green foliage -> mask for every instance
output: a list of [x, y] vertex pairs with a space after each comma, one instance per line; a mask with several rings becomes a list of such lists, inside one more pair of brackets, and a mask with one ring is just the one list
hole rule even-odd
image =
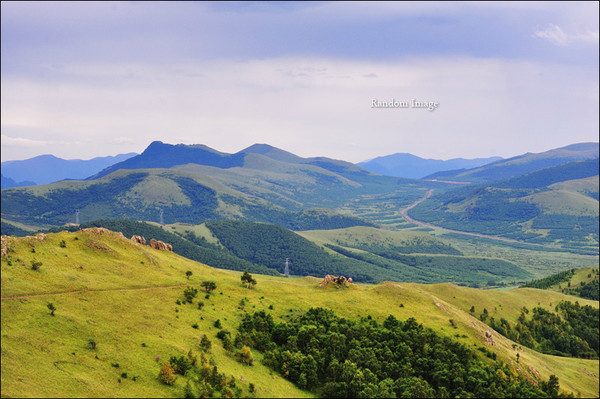
[[189, 279], [193, 274], [193, 272], [188, 270], [187, 272], [186, 270], [186, 276], [188, 280], [189, 280]]
[[39, 270], [39, 268], [44, 264], [40, 261], [32, 260], [31, 263], [31, 269], [34, 270]]
[[575, 269], [570, 269], [572, 270], [563, 271], [541, 279], [535, 280], [521, 286], [523, 288], [529, 288], [546, 289], [554, 285], [556, 285], [562, 282], [569, 282], [572, 277], [575, 273]]
[[177, 377], [174, 370], [170, 365], [169, 363], [164, 363], [159, 372], [159, 376], [158, 377], [160, 382], [167, 385], [172, 385], [176, 382]]
[[207, 293], [209, 293], [216, 289], [217, 287], [216, 283], [214, 281], [210, 281], [204, 281], [201, 283], [201, 287], [204, 288]]
[[562, 301], [556, 307], [557, 314], [538, 307], [534, 308], [530, 320], [526, 318], [525, 313], [521, 313], [516, 326], [502, 318], [498, 322], [492, 317], [487, 324], [501, 334], [523, 345], [543, 353], [554, 355], [597, 359], [599, 351], [599, 310], [588, 305], [582, 306], [577, 302]]
[[183, 292], [185, 300], [189, 303], [192, 303], [193, 299], [197, 296], [198, 292], [198, 289], [188, 286]]
[[241, 277], [241, 279], [242, 283], [246, 285], [247, 288], [252, 288], [256, 285], [257, 281], [253, 278], [251, 274], [248, 273], [248, 271], [244, 271], [244, 273]]
[[67, 244], [66, 246], [66, 242], [65, 240], [61, 240], [59, 243], [59, 247], [64, 248], [66, 248]]
[[212, 345], [212, 343], [205, 333], [204, 335], [203, 333], [200, 344], [200, 348], [203, 352], [210, 353]]
[[251, 349], [247, 346], [243, 346], [240, 351], [236, 354], [236, 358], [238, 362], [244, 363], [251, 366], [253, 363], [253, 356], [251, 352]]
[[96, 350], [97, 346], [97, 342], [93, 338], [89, 338], [88, 341], [88, 347], [93, 350]]
[[24, 237], [32, 234], [32, 232], [22, 229], [10, 223], [7, 223], [1, 220], [0, 225], [0, 234], [3, 235], [11, 236]]
[[[331, 311], [321, 308], [314, 308], [288, 322], [274, 323], [265, 312], [258, 312], [251, 316], [247, 315], [239, 326], [240, 332], [251, 336], [260, 333], [265, 341], [259, 345], [265, 347], [264, 363], [277, 371], [303, 389], [313, 390], [324, 397], [542, 397], [546, 393], [514, 373], [506, 363], [487, 363], [479, 359], [470, 348], [421, 326], [412, 318], [403, 322], [390, 315], [381, 326], [370, 317], [356, 321], [340, 318]], [[554, 379], [548, 383], [555, 387], [557, 383]]]

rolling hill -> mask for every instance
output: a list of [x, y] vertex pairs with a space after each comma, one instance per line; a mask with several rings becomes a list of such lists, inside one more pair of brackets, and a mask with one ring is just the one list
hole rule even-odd
[[590, 250], [597, 253], [599, 240], [598, 225], [598, 178], [599, 169], [598, 158], [588, 160], [572, 162], [544, 169], [520, 176], [483, 185], [463, 187], [438, 193], [410, 211], [410, 215], [418, 220], [452, 229], [495, 235], [540, 243], [549, 243]]
[[469, 169], [478, 167], [501, 160], [501, 157], [496, 157], [469, 159], [457, 158], [448, 160], [426, 159], [407, 153], [397, 153], [391, 155], [383, 156], [359, 163], [357, 165], [369, 171], [383, 175], [408, 178], [423, 178], [438, 172], [451, 171], [459, 169]]
[[[592, 398], [598, 395], [598, 361], [545, 355], [519, 345], [495, 332], [492, 346], [485, 333], [491, 329], [469, 311], [470, 307], [489, 310], [490, 318], [516, 320], [522, 308], [540, 307], [551, 312], [560, 301], [573, 301], [572, 297], [560, 293], [526, 288], [508, 291], [478, 290], [446, 284], [428, 285], [389, 282], [376, 285], [354, 284], [347, 288], [319, 287], [320, 279], [253, 275], [258, 282], [253, 290], [240, 282], [241, 273], [210, 268], [167, 251], [161, 251], [137, 244], [116, 233], [101, 229], [88, 229], [73, 233], [66, 232], [22, 238], [2, 238], [4, 254], [1, 259], [2, 331], [2, 395], [9, 397], [36, 396], [69, 397], [73, 396], [180, 397], [190, 390], [197, 396], [203, 387], [192, 376], [205, 379], [202, 369], [205, 363], [209, 374], [215, 373], [228, 383], [211, 385], [218, 393], [226, 387], [241, 396], [280, 397], [314, 397], [320, 390], [302, 390], [296, 377], [279, 372], [267, 359], [267, 352], [250, 343], [254, 359], [253, 366], [239, 362], [241, 349], [225, 349], [225, 341], [216, 337], [224, 330], [231, 332], [232, 338], [262, 314], [283, 328], [306, 319], [310, 308], [321, 307], [336, 313], [336, 328], [324, 327], [330, 336], [344, 332], [344, 326], [363, 325], [362, 331], [378, 332], [382, 325], [392, 329], [396, 320], [408, 331], [425, 331], [431, 340], [444, 339], [445, 346], [459, 349], [471, 359], [467, 364], [455, 357], [453, 368], [477, 366], [478, 373], [491, 367], [491, 374], [507, 377], [497, 383], [545, 384], [551, 375], [557, 375], [561, 391]], [[164, 363], [188, 359], [196, 358], [199, 365], [188, 378], [178, 375], [172, 385], [160, 383], [159, 373]], [[416, 357], [433, 362], [436, 355], [426, 355], [438, 346], [413, 348]], [[185, 287], [196, 288], [203, 293], [189, 304], [184, 297]], [[202, 281], [213, 281], [217, 288], [210, 294], [201, 291]], [[437, 390], [441, 381], [423, 374], [430, 385]], [[206, 353], [201, 349], [204, 335], [212, 344]], [[348, 338], [342, 352], [352, 356], [351, 342]], [[579, 299], [580, 304], [598, 308], [598, 302]], [[347, 361], [361, 368], [368, 358]], [[301, 334], [298, 351], [303, 347]], [[312, 331], [309, 325], [304, 332]]]
[[434, 173], [426, 177], [428, 179], [449, 180], [482, 183], [505, 179], [522, 175], [571, 162], [595, 158], [599, 157], [599, 143], [578, 143], [540, 153], [528, 153], [511, 158], [502, 160], [476, 168]]
[[[321, 208], [336, 208], [358, 196], [380, 193], [387, 193], [410, 187], [404, 194], [406, 202], [414, 201], [420, 195], [414, 188], [424, 187], [422, 183], [410, 180], [374, 175], [350, 163], [322, 158], [301, 158], [269, 146], [257, 145], [237, 154], [223, 154], [203, 146], [168, 145], [155, 141], [140, 155], [114, 165], [86, 181], [67, 181], [36, 187], [7, 189], [2, 191], [2, 217], [5, 222], [18, 222], [43, 227], [73, 222], [75, 209], [79, 209], [81, 222], [104, 218], [122, 218], [140, 220], [158, 220], [161, 210], [166, 222], [200, 223], [207, 220], [236, 219], [274, 223], [297, 230], [316, 228], [337, 228], [360, 224], [366, 225], [371, 223], [349, 215], [339, 215]], [[142, 166], [150, 169], [137, 169]]]

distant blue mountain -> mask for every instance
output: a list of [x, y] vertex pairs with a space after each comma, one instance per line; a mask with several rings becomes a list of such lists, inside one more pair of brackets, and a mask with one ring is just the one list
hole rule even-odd
[[485, 165], [503, 159], [499, 157], [468, 159], [459, 158], [447, 160], [426, 159], [407, 153], [396, 153], [396, 154], [378, 157], [371, 160], [358, 163], [359, 166], [374, 173], [391, 176], [409, 178], [422, 178], [437, 172], [460, 169], [469, 169]]
[[50, 155], [43, 155], [25, 160], [1, 162], [2, 180], [2, 189], [15, 186], [5, 186], [5, 179], [7, 184], [11, 182], [21, 182], [30, 183], [26, 185], [47, 184], [66, 179], [84, 179], [116, 163], [121, 162], [136, 155], [136, 153], [130, 153], [113, 156], [99, 157], [88, 160], [66, 160]]
[[1, 188], [2, 189], [14, 187], [19, 187], [26, 186], [35, 185], [35, 183], [31, 181], [26, 181], [18, 182], [12, 179], [0, 174]]

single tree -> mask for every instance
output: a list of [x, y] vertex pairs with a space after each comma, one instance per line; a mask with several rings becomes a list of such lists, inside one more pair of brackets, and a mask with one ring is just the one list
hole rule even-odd
[[252, 365], [253, 363], [253, 356], [251, 352], [251, 349], [247, 346], [243, 346], [241, 350], [236, 354], [238, 362], [245, 363], [248, 365]]
[[188, 270], [187, 272], [186, 270], [186, 276], [188, 280], [189, 280], [189, 279], [192, 275], [193, 274], [192, 271]]
[[203, 281], [201, 285], [206, 291], [207, 292], [209, 293], [217, 288], [217, 286], [215, 282], [213, 281]]
[[252, 288], [257, 283], [255, 279], [247, 272], [249, 271], [245, 271], [241, 278], [242, 283], [246, 284], [247, 289], [248, 288]]
[[159, 380], [163, 383], [167, 385], [172, 385], [174, 384], [177, 377], [176, 377], [174, 369], [171, 367], [169, 363], [164, 363], [160, 370], [159, 375]]

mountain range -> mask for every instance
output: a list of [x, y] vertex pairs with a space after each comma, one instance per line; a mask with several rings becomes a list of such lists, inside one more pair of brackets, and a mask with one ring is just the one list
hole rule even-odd
[[437, 172], [424, 177], [428, 179], [451, 180], [470, 182], [489, 182], [514, 177], [546, 168], [560, 165], [569, 162], [591, 159], [599, 157], [599, 143], [579, 143], [539, 153], [528, 153], [507, 159], [501, 160], [476, 168]]
[[478, 167], [503, 159], [499, 157], [467, 159], [459, 158], [447, 160], [426, 159], [407, 153], [398, 153], [379, 157], [366, 161], [360, 162], [356, 165], [375, 173], [392, 176], [419, 179], [438, 172], [462, 169], [469, 169]]
[[36, 185], [47, 184], [67, 179], [84, 179], [102, 170], [115, 163], [121, 162], [138, 154], [135, 153], [128, 153], [114, 156], [98, 157], [88, 160], [83, 160], [77, 159], [67, 160], [59, 158], [53, 155], [42, 155], [25, 160], [7, 161], [1, 163], [2, 175], [2, 189], [12, 187], [28, 185]]

